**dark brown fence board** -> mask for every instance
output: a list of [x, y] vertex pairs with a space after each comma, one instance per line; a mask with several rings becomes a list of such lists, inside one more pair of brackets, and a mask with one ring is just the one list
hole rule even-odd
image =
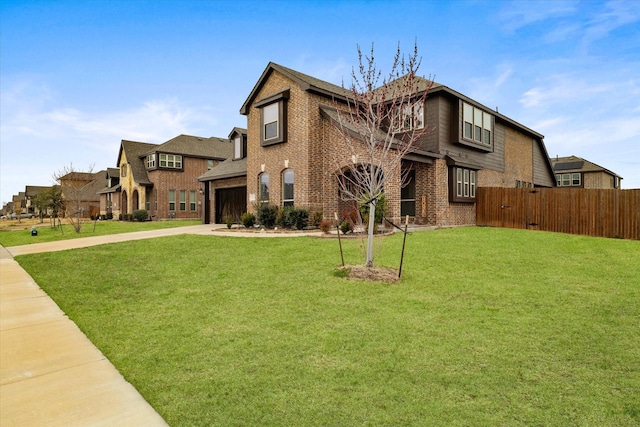
[[640, 239], [640, 189], [628, 190], [610, 190], [567, 188], [516, 188], [482, 187], [477, 190], [476, 221], [477, 225], [498, 227], [532, 229], [602, 237], [615, 237], [629, 239]]

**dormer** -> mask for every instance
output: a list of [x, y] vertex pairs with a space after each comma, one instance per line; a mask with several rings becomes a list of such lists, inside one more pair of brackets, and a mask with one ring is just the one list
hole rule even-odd
[[240, 160], [247, 157], [247, 130], [242, 128], [234, 127], [229, 135], [229, 139], [233, 144], [233, 160]]

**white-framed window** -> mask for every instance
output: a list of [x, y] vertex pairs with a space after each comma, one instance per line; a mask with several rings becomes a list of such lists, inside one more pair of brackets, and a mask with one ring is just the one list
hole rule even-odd
[[234, 139], [234, 158], [236, 159], [240, 159], [243, 157], [242, 154], [242, 137], [237, 135]]
[[164, 154], [159, 154], [159, 166], [162, 167], [167, 168], [182, 169], [182, 155]]
[[263, 138], [265, 142], [270, 140], [277, 139], [279, 135], [279, 124], [278, 103], [275, 103], [268, 105], [263, 108], [263, 117], [264, 121], [263, 130]]
[[401, 131], [407, 131], [417, 129], [422, 129], [424, 126], [424, 108], [422, 102], [417, 102], [410, 105], [405, 105], [401, 107], [397, 107], [395, 111], [396, 126], [396, 130]]
[[405, 184], [401, 189], [401, 216], [403, 217], [407, 215], [412, 216], [416, 216], [416, 192], [415, 171], [416, 170], [412, 169], [406, 172]]
[[492, 130], [493, 116], [490, 114], [478, 108], [466, 103], [463, 103], [463, 121], [464, 125], [463, 130], [463, 138], [481, 144], [489, 146], [492, 145]]
[[207, 170], [211, 170], [214, 167], [215, 163], [213, 159], [208, 159], [207, 162]]
[[268, 173], [262, 173], [259, 177], [259, 202], [262, 204], [269, 204], [269, 193], [270, 179]]
[[569, 186], [581, 186], [582, 184], [581, 177], [581, 173], [577, 172], [573, 172], [575, 173], [570, 173], [556, 174], [557, 185], [562, 187]]
[[456, 166], [452, 168], [452, 187], [451, 195], [452, 201], [456, 202], [475, 201], [477, 185], [477, 171], [475, 170]]
[[193, 191], [190, 191], [190, 198], [189, 203], [190, 201], [190, 211], [196, 211], [197, 207], [196, 208], [197, 203], [196, 196], [197, 198], [197, 194], [195, 190], [191, 190]]
[[294, 206], [294, 171], [291, 169], [285, 169], [282, 174], [283, 201], [283, 206]]
[[[261, 126], [260, 137], [261, 146], [267, 146], [286, 142], [287, 136], [287, 106], [289, 95], [289, 90], [284, 91], [268, 97], [255, 103], [254, 107], [259, 109]], [[243, 147], [244, 151], [244, 142], [240, 136]], [[247, 153], [241, 153], [244, 158]]]
[[147, 169], [150, 169], [155, 168], [156, 164], [156, 158], [155, 154], [156, 153], [147, 155], [146, 160]]
[[175, 211], [176, 195], [175, 190], [169, 190], [169, 198], [168, 196], [169, 204], [169, 211]]
[[180, 190], [179, 195], [180, 199], [179, 210], [182, 211], [186, 211], [186, 191], [184, 190]]

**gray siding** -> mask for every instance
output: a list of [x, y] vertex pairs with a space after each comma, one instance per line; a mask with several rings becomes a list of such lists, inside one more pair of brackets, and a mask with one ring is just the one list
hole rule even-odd
[[549, 171], [548, 162], [549, 162], [546, 155], [541, 148], [539, 141], [535, 141], [533, 147], [533, 174], [534, 184], [537, 185], [551, 187], [555, 186], [556, 181], [554, 174]]

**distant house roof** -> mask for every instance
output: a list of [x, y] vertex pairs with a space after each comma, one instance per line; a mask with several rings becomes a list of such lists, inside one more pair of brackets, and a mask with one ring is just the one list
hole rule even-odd
[[199, 177], [198, 176], [198, 181], [204, 182], [205, 181], [213, 181], [222, 179], [246, 176], [247, 174], [247, 163], [246, 158], [236, 160], [229, 158], [214, 167]]
[[244, 128], [234, 127], [230, 133], [229, 134], [228, 138], [231, 139], [235, 134], [246, 135], [247, 135], [247, 129]]
[[233, 155], [233, 145], [229, 139], [213, 137], [208, 138], [182, 134], [173, 138], [162, 144], [153, 146], [149, 151], [142, 154], [144, 156], [153, 152], [158, 152], [182, 155], [184, 156], [223, 160]]
[[608, 174], [622, 179], [622, 177], [611, 171], [592, 162], [576, 156], [569, 156], [565, 157], [558, 157], [550, 159], [555, 172], [565, 172], [563, 173], [578, 172], [586, 173], [593, 172], [604, 172]]
[[27, 198], [33, 197], [37, 196], [40, 192], [48, 190], [52, 187], [50, 186], [26, 186], [25, 189], [25, 193]]

